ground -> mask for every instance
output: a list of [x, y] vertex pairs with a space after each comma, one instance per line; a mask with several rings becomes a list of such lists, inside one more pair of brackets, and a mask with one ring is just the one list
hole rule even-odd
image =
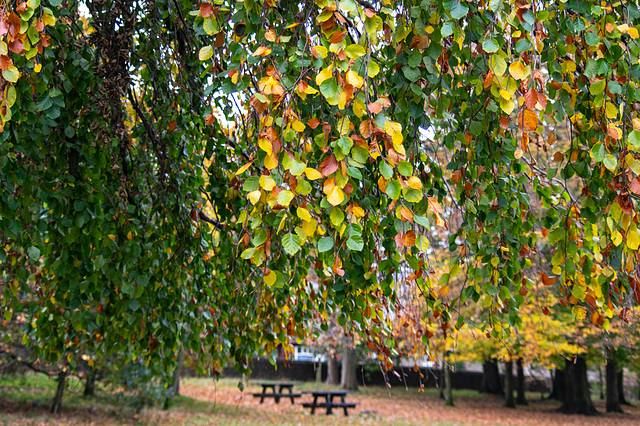
[[[42, 376], [29, 375], [25, 377], [0, 376], [0, 424], [50, 424], [54, 425], [101, 424], [177, 425], [183, 424], [256, 425], [284, 424], [291, 425], [355, 425], [366, 424], [399, 425], [422, 424], [449, 425], [562, 425], [613, 425], [640, 424], [640, 407], [625, 407], [626, 414], [603, 414], [597, 417], [561, 415], [553, 411], [560, 405], [556, 402], [540, 400], [540, 394], [530, 394], [530, 406], [509, 409], [502, 407], [503, 399], [480, 394], [474, 391], [454, 391], [456, 407], [446, 407], [434, 388], [419, 393], [416, 389], [367, 387], [348, 397], [348, 401], [359, 402], [358, 406], [347, 419], [341, 412], [329, 416], [322, 414], [312, 415], [298, 403], [292, 405], [289, 400], [281, 400], [280, 405], [269, 399], [262, 404], [250, 394], [262, 389], [250, 380], [244, 392], [240, 392], [235, 379], [224, 379], [217, 382], [206, 378], [184, 379], [181, 389], [182, 394], [167, 411], [159, 407], [136, 410], [130, 397], [123, 393], [99, 389], [95, 398], [82, 398], [82, 384], [74, 380], [70, 384], [61, 415], [53, 416], [48, 414], [48, 405], [55, 388], [55, 381]], [[327, 387], [313, 383], [296, 384], [296, 392]], [[604, 413], [604, 401], [595, 400], [597, 408]], [[307, 395], [301, 400], [306, 401], [311, 398]]]

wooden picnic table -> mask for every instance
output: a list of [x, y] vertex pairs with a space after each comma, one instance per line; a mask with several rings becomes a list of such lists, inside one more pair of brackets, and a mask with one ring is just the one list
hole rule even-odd
[[[260, 397], [260, 403], [263, 403], [265, 398], [274, 398], [275, 402], [279, 404], [280, 398], [290, 398], [293, 405], [296, 398], [302, 395], [299, 393], [293, 393], [294, 383], [286, 382], [265, 382], [261, 383], [257, 383], [263, 388], [261, 393], [252, 393], [255, 398]], [[288, 391], [286, 394], [282, 391], [286, 389]], [[270, 392], [266, 391], [270, 388]]]
[[[326, 408], [326, 414], [328, 415], [332, 414], [333, 408], [343, 408], [345, 416], [348, 416], [348, 408], [355, 408], [358, 403], [347, 403], [345, 400], [347, 394], [354, 393], [351, 391], [311, 391], [309, 392], [304, 392], [312, 395], [314, 399], [312, 403], [303, 403], [302, 405], [306, 408], [311, 408], [311, 414], [314, 414], [316, 408]], [[340, 402], [334, 402], [334, 398], [340, 397]], [[320, 400], [324, 399], [324, 402], [317, 402]]]

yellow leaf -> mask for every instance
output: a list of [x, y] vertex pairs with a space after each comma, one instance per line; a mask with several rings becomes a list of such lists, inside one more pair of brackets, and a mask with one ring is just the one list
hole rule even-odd
[[265, 157], [264, 165], [267, 169], [271, 170], [278, 166], [278, 157], [272, 154]]
[[266, 46], [261, 46], [251, 55], [254, 56], [265, 57], [271, 53], [271, 48]]
[[614, 246], [619, 246], [621, 243], [623, 238], [619, 231], [618, 232], [617, 230], [612, 233], [611, 238], [612, 242], [616, 245]]
[[277, 274], [274, 271], [267, 269], [269, 272], [265, 275], [264, 276], [264, 281], [268, 286], [272, 286], [276, 282], [277, 278]]
[[112, 234], [109, 234], [108, 237], [110, 239], [114, 242], [116, 241], [116, 237]]
[[353, 215], [356, 217], [360, 218], [364, 217], [365, 214], [363, 209], [359, 206], [354, 204], [352, 208]]
[[209, 45], [204, 47], [200, 49], [199, 54], [199, 59], [200, 61], [204, 61], [210, 59], [213, 55], [213, 47]]
[[440, 288], [438, 292], [439, 297], [442, 298], [446, 297], [450, 292], [450, 290], [449, 286], [444, 286]]
[[310, 48], [315, 51], [318, 55], [324, 59], [327, 57], [328, 53], [328, 51], [326, 47], [322, 46], [314, 46]]
[[640, 35], [638, 29], [633, 27], [627, 31], [627, 34], [633, 39], [638, 39]]
[[297, 209], [297, 213], [298, 217], [304, 221], [309, 221], [311, 220], [311, 216], [308, 210], [302, 207], [298, 207]]
[[292, 125], [292, 127], [295, 131], [299, 133], [304, 131], [306, 127], [301, 121], [297, 120], [295, 120]]
[[408, 180], [408, 184], [411, 188], [419, 190], [422, 189], [423, 186], [421, 181], [418, 177], [414, 176], [411, 176]]
[[89, 359], [87, 362], [90, 367], [93, 367], [94, 366], [94, 362], [93, 359]]
[[237, 176], [243, 173], [252, 165], [252, 161], [245, 164], [237, 171], [236, 171], [235, 175]]
[[248, 194], [248, 198], [252, 205], [254, 205], [260, 200], [261, 196], [261, 192], [260, 190], [256, 190], [256, 191], [251, 192]]
[[640, 247], [640, 236], [639, 236], [637, 231], [632, 231], [627, 234], [627, 247], [631, 250], [635, 251], [636, 250]]
[[616, 119], [618, 115], [618, 111], [615, 105], [616, 104], [610, 103], [612, 102], [607, 102], [606, 105], [606, 117], [610, 119]]
[[329, 66], [316, 75], [315, 81], [318, 86], [319, 86], [326, 80], [330, 78], [332, 78], [332, 65], [329, 65]]
[[260, 138], [259, 141], [259, 146], [262, 150], [266, 152], [267, 155], [271, 155], [273, 150], [271, 141], [269, 139], [265, 138]]
[[495, 54], [491, 56], [489, 64], [494, 74], [494, 75], [499, 77], [503, 76], [506, 70], [507, 70], [507, 66], [506, 62], [503, 58], [498, 55]]
[[327, 197], [327, 199], [331, 205], [336, 206], [340, 204], [344, 201], [345, 195], [343, 191], [340, 187], [336, 186], [334, 186], [329, 193]]
[[129, 231], [127, 234], [127, 238], [130, 242], [133, 238], [133, 234], [132, 231]]
[[317, 223], [316, 222], [312, 220], [312, 221], [303, 222], [302, 227], [302, 229], [308, 237], [312, 237], [315, 233], [317, 227]]
[[316, 169], [307, 167], [304, 171], [305, 174], [308, 180], [316, 180], [321, 178], [322, 174], [317, 170]]
[[511, 100], [502, 99], [500, 102], [500, 106], [503, 111], [507, 114], [511, 114], [513, 111], [515, 107], [515, 101]]
[[270, 191], [275, 187], [276, 183], [274, 179], [270, 176], [266, 175], [262, 175], [259, 180], [259, 183], [262, 188], [266, 191]]
[[43, 64], [39, 63], [34, 66], [34, 71], [35, 73], [39, 73], [41, 71], [42, 65]]
[[385, 123], [385, 132], [392, 137], [392, 142], [395, 149], [395, 145], [401, 145], [403, 141], [402, 128], [401, 124], [387, 120]]
[[363, 85], [364, 79], [357, 74], [357, 73], [352, 70], [348, 70], [346, 74], [346, 79], [347, 83], [351, 84], [355, 88], [359, 88]]
[[519, 61], [512, 63], [509, 67], [509, 71], [512, 77], [516, 80], [520, 80], [524, 78], [528, 74], [527, 71], [524, 66], [520, 61]]
[[507, 90], [501, 89], [500, 88], [499, 92], [502, 98], [506, 100], [507, 100], [511, 99], [511, 95]]
[[56, 21], [55, 17], [46, 12], [44, 12], [42, 16], [42, 21], [45, 25], [54, 26]]

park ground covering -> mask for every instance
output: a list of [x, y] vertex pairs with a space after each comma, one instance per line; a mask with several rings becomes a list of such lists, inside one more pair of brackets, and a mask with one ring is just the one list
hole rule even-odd
[[[595, 406], [603, 414], [593, 417], [560, 414], [555, 411], [560, 404], [554, 401], [542, 399], [540, 394], [528, 394], [529, 405], [511, 409], [503, 407], [503, 399], [468, 390], [455, 391], [455, 407], [446, 407], [439, 397], [437, 389], [427, 389], [423, 392], [401, 387], [362, 387], [348, 399], [360, 404], [347, 419], [341, 413], [328, 416], [321, 414], [311, 415], [298, 402], [294, 405], [285, 400], [276, 405], [272, 399], [262, 404], [250, 394], [261, 389], [249, 380], [243, 393], [239, 390], [235, 379], [214, 380], [206, 378], [190, 378], [183, 381], [180, 395], [166, 411], [160, 406], [149, 408], [138, 407], [134, 396], [120, 389], [100, 388], [92, 398], [83, 398], [81, 382], [71, 380], [64, 408], [60, 415], [49, 415], [48, 405], [55, 390], [55, 381], [42, 375], [0, 377], [0, 425], [19, 425], [137, 424], [146, 425], [210, 424], [231, 425], [303, 424], [342, 425], [374, 424], [393, 425], [425, 424], [440, 425], [517, 425], [625, 425], [640, 424], [640, 406], [625, 406], [625, 413], [605, 413], [604, 403], [594, 395]], [[315, 383], [299, 383], [295, 388], [300, 391], [327, 388]]]

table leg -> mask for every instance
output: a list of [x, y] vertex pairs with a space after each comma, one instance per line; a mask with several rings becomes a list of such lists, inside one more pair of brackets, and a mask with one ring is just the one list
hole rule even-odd
[[344, 415], [347, 416], [348, 416], [348, 409], [346, 405], [345, 406], [344, 404], [346, 404], [345, 399], [345, 395], [342, 395], [341, 398], [341, 402], [343, 405], [343, 407], [344, 411]]
[[332, 414], [332, 404], [333, 396], [329, 395], [327, 395], [327, 410], [326, 414], [328, 415]]
[[318, 395], [314, 396], [314, 399], [313, 404], [311, 408], [311, 414], [313, 415], [315, 413], [315, 409], [317, 404], [317, 400], [318, 396], [316, 396]]
[[267, 387], [265, 386], [263, 386], [263, 390], [261, 395], [260, 402], [262, 404], [264, 400], [264, 397], [266, 393]]
[[290, 396], [288, 397], [291, 399], [291, 403], [294, 404], [295, 402], [292, 390], [292, 387], [287, 387]]

